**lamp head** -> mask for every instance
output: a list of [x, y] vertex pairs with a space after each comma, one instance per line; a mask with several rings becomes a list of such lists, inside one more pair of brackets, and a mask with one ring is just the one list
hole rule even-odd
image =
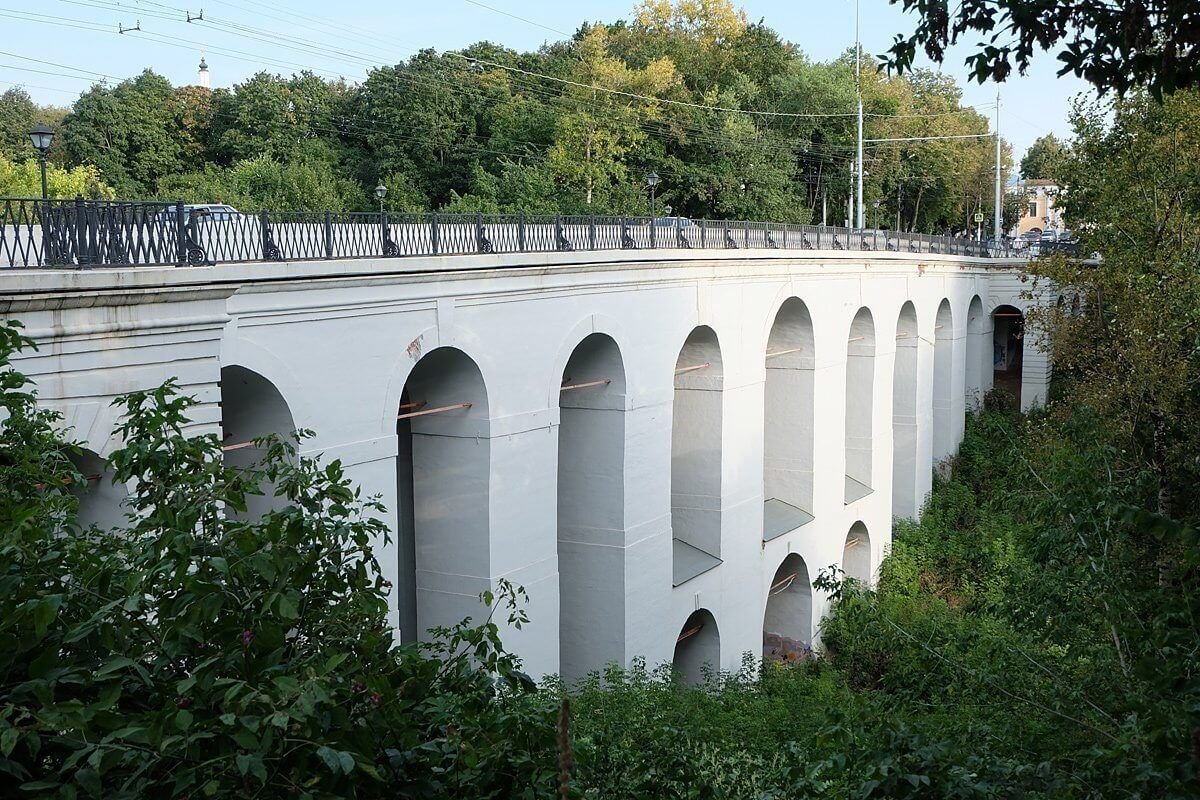
[[380, 201], [384, 200], [386, 196], [388, 189], [384, 184], [380, 183], [375, 189], [375, 194]]
[[652, 171], [645, 176], [647, 186], [653, 188], [660, 184], [660, 177], [656, 172]]
[[28, 135], [34, 148], [42, 155], [46, 154], [50, 148], [55, 134], [45, 122], [39, 122], [29, 131]]

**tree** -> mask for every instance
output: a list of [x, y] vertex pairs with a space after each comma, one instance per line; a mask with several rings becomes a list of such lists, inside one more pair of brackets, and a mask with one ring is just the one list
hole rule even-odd
[[1058, 258], [1039, 262], [1033, 271], [1042, 279], [1049, 279], [1068, 299], [1035, 315], [1050, 335], [1056, 368], [1063, 373], [1073, 397], [1104, 415], [1124, 446], [1139, 454], [1154, 476], [1156, 510], [1164, 516], [1195, 520], [1200, 512], [1200, 498], [1194, 490], [1200, 480], [1200, 466], [1193, 456], [1200, 450], [1200, 425], [1193, 411], [1200, 402], [1200, 352], [1197, 345], [1200, 274], [1195, 267], [1200, 239], [1200, 91], [1181, 91], [1159, 103], [1143, 94], [1115, 103], [1109, 124], [1107, 107], [1100, 104], [1078, 106], [1073, 114], [1074, 142], [1058, 173], [1070, 190], [1061, 197], [1067, 225], [1080, 234], [1082, 251], [1101, 255], [1099, 263]]
[[1047, 134], [1036, 139], [1020, 162], [1020, 174], [1023, 179], [1052, 179], [1057, 177], [1057, 173], [1066, 154], [1066, 147], [1059, 139], [1052, 134]]
[[573, 108], [559, 117], [555, 129], [555, 141], [547, 156], [547, 164], [555, 178], [577, 192], [586, 208], [598, 201], [602, 210], [620, 211], [610, 196], [628, 175], [627, 156], [644, 141], [646, 134], [639, 125], [640, 120], [657, 118], [657, 105], [629, 95], [658, 96], [674, 86], [680, 79], [674, 65], [668, 58], [655, 60], [642, 69], [632, 69], [608, 52], [609, 36], [606, 27], [596, 25], [588, 28], [578, 39], [579, 62], [567, 94]]
[[889, 0], [919, 15], [914, 34], [898, 36], [883, 60], [902, 72], [911, 69], [919, 46], [934, 63], [942, 64], [947, 48], [970, 36], [988, 37], [965, 61], [975, 81], [1004, 81], [1015, 68], [1023, 74], [1037, 51], [1056, 49], [1060, 75], [1071, 73], [1086, 80], [1103, 93], [1111, 90], [1120, 95], [1143, 86], [1155, 97], [1195, 85], [1200, 78], [1200, 23], [1191, 0], [1126, 0], [1117, 4], [1103, 0], [964, 0], [950, 9], [945, 0]]
[[62, 137], [69, 165], [93, 165], [98, 168], [103, 179], [114, 187], [123, 199], [136, 199], [151, 196], [160, 178], [183, 172], [187, 163], [184, 141], [179, 134], [178, 117], [173, 108], [174, 89], [165, 78], [147, 70], [135, 78], [124, 81], [112, 88], [99, 85], [83, 93], [63, 122]]
[[0, 156], [14, 161], [26, 159], [32, 151], [28, 133], [37, 120], [37, 107], [24, 89], [20, 87], [13, 87], [0, 94]]

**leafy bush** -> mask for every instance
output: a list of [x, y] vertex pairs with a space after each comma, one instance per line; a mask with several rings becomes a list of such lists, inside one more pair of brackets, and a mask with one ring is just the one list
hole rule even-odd
[[[71, 485], [85, 479], [73, 469], [51, 413], [38, 410], [24, 378], [9, 367], [10, 354], [23, 341], [13, 326], [0, 327], [0, 385], [6, 417], [0, 425], [0, 525], [0, 772], [6, 785], [32, 797], [394, 797], [398, 792], [414, 796], [545, 797], [554, 784], [554, 698], [537, 695], [514, 657], [503, 652], [494, 621], [442, 630], [431, 657], [413, 647], [396, 647], [387, 618], [386, 587], [370, 548], [387, 533], [375, 515], [380, 506], [349, 485], [338, 462], [323, 465], [296, 454], [293, 442], [266, 439], [263, 462], [244, 472], [224, 467], [216, 435], [184, 436], [191, 399], [178, 396], [173, 384], [124, 396], [120, 436], [127, 444], [110, 457], [116, 479], [130, 487], [128, 526], [119, 530], [79, 529]], [[274, 485], [283, 507], [256, 519], [242, 519], [246, 497]], [[518, 591], [502, 585], [492, 605], [518, 627], [523, 620]]]

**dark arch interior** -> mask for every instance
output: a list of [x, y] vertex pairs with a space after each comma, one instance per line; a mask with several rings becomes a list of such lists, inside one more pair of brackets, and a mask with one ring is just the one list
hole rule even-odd
[[1020, 406], [1023, 360], [1024, 326], [1023, 312], [1011, 305], [1000, 305], [993, 313], [993, 386], [1003, 390], [1014, 397]]
[[723, 384], [721, 353], [715, 332], [709, 327], [698, 327], [691, 332], [681, 349], [675, 369], [672, 415], [671, 487], [673, 584], [677, 586], [721, 564], [721, 504]]
[[[277, 388], [263, 376], [242, 366], [232, 365], [222, 368], [220, 381], [222, 442], [225, 448], [224, 458], [226, 465], [245, 469], [265, 456], [263, 449], [249, 444], [256, 439], [273, 434], [285, 439], [295, 434], [295, 426], [291, 412]], [[247, 497], [247, 518], [259, 517], [270, 510], [279, 510], [287, 505], [287, 499], [275, 496], [276, 486], [263, 486], [264, 495]]]
[[101, 457], [93, 451], [85, 449], [77, 453], [69, 453], [68, 458], [83, 478], [82, 483], [71, 484], [70, 490], [79, 502], [77, 518], [79, 525], [85, 529], [93, 525], [105, 530], [122, 527], [126, 521], [124, 503], [127, 497], [126, 486], [114, 482], [112, 471]]
[[811, 656], [812, 628], [812, 588], [806, 564], [799, 555], [794, 553], [787, 556], [775, 574], [768, 592], [764, 621], [764, 658], [785, 663], [793, 663]]
[[872, 572], [871, 553], [871, 540], [865, 524], [860, 521], [853, 525], [847, 535], [844, 546], [842, 564], [845, 577], [854, 579], [865, 584], [870, 584]]
[[595, 332], [584, 339], [575, 349], [564, 370], [559, 398], [560, 418], [558, 445], [558, 559], [560, 614], [560, 675], [570, 683], [612, 661], [624, 660], [624, 497], [625, 381], [621, 355], [614, 339]]
[[675, 646], [673, 661], [674, 668], [680, 679], [690, 684], [698, 684], [704, 682], [706, 670], [713, 671], [719, 669], [720, 657], [720, 637], [714, 617], [707, 609], [699, 609], [691, 614], [682, 627]]
[[479, 368], [467, 355], [453, 348], [437, 348], [420, 359], [407, 380], [397, 412], [397, 510], [398, 528], [397, 601], [402, 642], [416, 641], [431, 627], [452, 625], [479, 612], [476, 594], [488, 585], [490, 560], [488, 491], [490, 470], [489, 412], [487, 395]]

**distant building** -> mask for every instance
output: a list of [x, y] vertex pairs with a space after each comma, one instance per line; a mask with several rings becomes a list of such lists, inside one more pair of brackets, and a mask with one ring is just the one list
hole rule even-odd
[[211, 89], [211, 84], [208, 66], [204, 57], [202, 55], [199, 66], [197, 85], [205, 89]]
[[1033, 231], [1039, 232], [1048, 230], [1063, 231], [1061, 208], [1055, 203], [1063, 188], [1049, 180], [1035, 179], [1018, 182], [1007, 188], [1010, 194], [1019, 196], [1022, 200], [1022, 212], [1015, 227], [1010, 231], [1010, 235], [1017, 236]]

